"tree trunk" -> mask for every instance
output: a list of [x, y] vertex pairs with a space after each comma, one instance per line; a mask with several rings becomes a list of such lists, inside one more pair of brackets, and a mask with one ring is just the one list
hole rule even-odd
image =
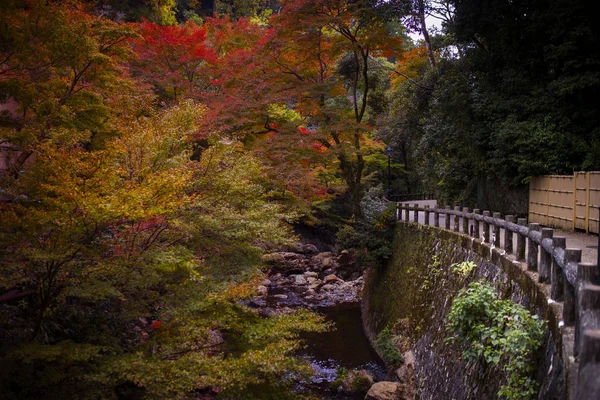
[[430, 64], [432, 68], [435, 68], [436, 64], [431, 43], [430, 37], [427, 29], [425, 17], [425, 7], [424, 0], [418, 0], [418, 17], [421, 25], [421, 29], [425, 43], [427, 53]]

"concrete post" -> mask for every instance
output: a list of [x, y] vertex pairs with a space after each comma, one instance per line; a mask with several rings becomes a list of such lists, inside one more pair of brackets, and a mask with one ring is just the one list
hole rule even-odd
[[438, 208], [439, 207], [435, 206], [434, 211], [434, 225], [435, 227], [439, 227], [440, 226], [439, 221], [439, 213]]
[[[538, 257], [538, 244], [531, 239], [527, 238], [527, 246], [529, 247], [529, 251], [527, 253], [527, 269], [530, 271], [537, 271]], [[540, 231], [540, 224], [532, 223], [529, 224], [529, 231]]]
[[[513, 232], [507, 229], [505, 229], [504, 234], [504, 248], [505, 250], [508, 254], [512, 254], [514, 250], [513, 247]], [[514, 221], [514, 216], [512, 215], [506, 215], [505, 217], [505, 221], [511, 223], [515, 222]]]
[[[483, 231], [482, 235], [484, 243], [489, 243], [490, 241], [490, 232], [489, 223], [484, 220], [482, 225]], [[484, 218], [489, 217], [490, 213], [489, 211], [484, 211], [483, 214]]]
[[500, 227], [496, 221], [501, 219], [501, 214], [497, 212], [495, 212], [494, 214], [493, 212], [493, 217], [495, 220], [493, 224], [493, 233], [494, 231], [493, 238], [493, 243], [495, 247], [500, 247]]
[[587, 400], [598, 397], [590, 396], [591, 392], [596, 394], [600, 393], [600, 379], [597, 378], [600, 376], [600, 329], [588, 329], [582, 333], [581, 344], [581, 350], [579, 358], [579, 371], [577, 379], [577, 391], [576, 400]]
[[[532, 239], [528, 238], [527, 241], [528, 247], [527, 266], [528, 270], [533, 271], [537, 271], [538, 267], [538, 244], [533, 241]], [[537, 223], [529, 223], [529, 231], [539, 231], [541, 226]]]
[[425, 205], [424, 218], [424, 225], [428, 226], [429, 225], [430, 213], [429, 206], [427, 205]]
[[466, 215], [467, 214], [469, 213], [469, 209], [468, 207], [464, 207], [463, 210], [462, 209], [464, 215], [462, 219], [462, 233], [468, 235], [469, 233], [469, 220]]
[[579, 354], [581, 343], [581, 336], [584, 329], [589, 329], [589, 322], [582, 320], [585, 319], [585, 314], [591, 312], [597, 312], [600, 308], [600, 287], [595, 285], [597, 272], [597, 267], [595, 264], [583, 263], [579, 263], [577, 267], [576, 286], [576, 293], [577, 309], [574, 348], [574, 354], [577, 358]]
[[[473, 234], [472, 236], [476, 238], [479, 238], [479, 234], [480, 228], [479, 229], [480, 223], [481, 222], [474, 217], [474, 225]], [[480, 209], [474, 209], [473, 212], [475, 214], [480, 214]]]
[[[552, 255], [542, 247], [541, 248], [539, 270], [539, 282], [544, 283], [550, 283], [550, 275], [551, 261]], [[541, 232], [541, 236], [542, 240], [550, 238], [550, 240], [553, 236], [553, 229], [547, 228], [542, 228]]]
[[[564, 279], [564, 298], [563, 317], [563, 321], [566, 326], [571, 326], [575, 325], [576, 319], [576, 308], [575, 287], [566, 279]], [[581, 260], [581, 249], [565, 249], [564, 257], [565, 269], [571, 263], [579, 263]]]
[[419, 213], [418, 208], [418, 204], [414, 204], [413, 207], [414, 208], [413, 215], [413, 221], [416, 223], [418, 223], [418, 215]]
[[[525, 260], [525, 235], [524, 237], [521, 233], [517, 233], [517, 252], [516, 256], [517, 260], [521, 261]], [[524, 218], [519, 218], [517, 222], [518, 224], [519, 225], [523, 225], [523, 227], [526, 223], [526, 219]]]
[[[454, 220], [453, 229], [455, 232], [459, 232], [459, 215], [457, 214], [455, 215], [454, 216]], [[459, 206], [455, 206], [454, 209], [456, 212], [460, 212], [460, 208]]]
[[451, 216], [447, 211], [451, 209], [450, 206], [446, 206], [445, 221], [445, 228], [446, 230], [450, 230], [450, 222]]
[[[558, 302], [562, 301], [564, 296], [563, 292], [564, 284], [564, 272], [560, 266], [559, 266], [554, 258], [552, 258], [550, 280], [551, 278], [551, 298]], [[564, 250], [566, 246], [566, 237], [552, 237], [554, 249], [560, 249]]]

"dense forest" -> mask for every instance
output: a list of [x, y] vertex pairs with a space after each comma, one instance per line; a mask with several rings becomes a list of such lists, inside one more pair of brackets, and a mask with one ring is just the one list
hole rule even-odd
[[[383, 260], [390, 254], [378, 238], [386, 228], [383, 194], [434, 192], [441, 201], [503, 211], [518, 208], [530, 176], [600, 169], [600, 116], [596, 101], [600, 93], [599, 26], [592, 12], [593, 1], [539, 0], [215, 0], [108, 0], [86, 1], [0, 0], [0, 362], [2, 398], [164, 398], [283, 399], [303, 396], [289, 389], [311, 369], [294, 355], [300, 332], [327, 330], [322, 318], [306, 310], [264, 318], [239, 301], [252, 295], [265, 273], [262, 254], [295, 245], [298, 227], [327, 231], [368, 263]], [[428, 27], [429, 15], [437, 17], [439, 24]]]

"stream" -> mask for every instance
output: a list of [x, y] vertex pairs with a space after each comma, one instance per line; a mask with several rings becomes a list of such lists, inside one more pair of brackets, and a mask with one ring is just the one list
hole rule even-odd
[[[264, 305], [272, 308], [287, 307], [295, 308], [303, 306], [308, 306], [325, 317], [327, 321], [332, 323], [334, 327], [331, 331], [319, 333], [307, 332], [300, 335], [306, 345], [296, 354], [304, 359], [311, 365], [315, 372], [310, 383], [304, 385], [298, 384], [296, 390], [300, 392], [307, 392], [315, 395], [322, 399], [356, 400], [364, 398], [365, 393], [348, 394], [337, 391], [331, 387], [331, 383], [338, 377], [338, 373], [343, 369], [348, 370], [365, 370], [377, 380], [385, 380], [386, 369], [371, 346], [363, 330], [360, 305], [358, 301], [337, 303], [329, 300], [321, 300], [316, 303], [311, 303], [302, 297], [302, 288], [291, 285], [284, 287], [271, 287]], [[281, 294], [288, 297], [282, 299]]]
[[377, 380], [384, 380], [386, 371], [365, 335], [363, 330], [359, 303], [343, 303], [316, 310], [325, 316], [327, 320], [334, 323], [336, 329], [328, 332], [320, 333], [306, 333], [301, 336], [305, 340], [306, 346], [299, 354], [309, 362], [315, 371], [310, 387], [305, 388], [312, 393], [319, 395], [323, 399], [364, 399], [364, 393], [352, 395], [343, 394], [331, 389], [330, 385], [337, 377], [338, 371], [342, 368], [349, 369], [366, 370], [375, 376]]
[[386, 370], [378, 356], [371, 346], [363, 330], [360, 305], [360, 298], [364, 279], [358, 274], [351, 275], [349, 280], [344, 280], [338, 276], [343, 267], [347, 269], [352, 263], [351, 257], [343, 250], [338, 257], [329, 252], [319, 253], [315, 247], [308, 245], [303, 251], [271, 253], [262, 258], [272, 267], [267, 279], [257, 289], [258, 295], [250, 302], [249, 306], [260, 309], [260, 313], [266, 316], [281, 312], [289, 312], [300, 307], [307, 307], [323, 315], [334, 326], [330, 331], [319, 333], [305, 333], [301, 335], [305, 345], [296, 355], [303, 358], [313, 367], [315, 373], [310, 382], [298, 383], [294, 391], [310, 394], [324, 400], [332, 399], [345, 400], [364, 399], [365, 392], [350, 394], [340, 391], [331, 385], [342, 371], [355, 371], [364, 378], [369, 374], [371, 380], [379, 381], [385, 378]]

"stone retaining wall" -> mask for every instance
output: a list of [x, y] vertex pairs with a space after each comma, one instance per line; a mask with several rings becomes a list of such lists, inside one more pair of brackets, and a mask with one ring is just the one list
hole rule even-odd
[[[472, 281], [483, 279], [492, 283], [503, 297], [508, 297], [548, 321], [548, 330], [537, 360], [538, 399], [575, 399], [575, 384], [569, 381], [574, 379], [577, 368], [573, 356], [573, 329], [564, 329], [562, 322], [562, 304], [552, 301], [547, 285], [538, 283], [537, 274], [527, 270], [526, 266], [505, 256], [497, 249], [472, 237], [433, 227], [409, 223], [398, 223], [395, 239], [393, 259], [383, 268], [370, 270], [366, 273], [363, 300], [363, 318], [366, 330], [371, 340], [386, 326], [403, 326], [402, 334], [411, 337], [411, 349], [415, 355], [415, 381], [420, 399], [496, 399], [498, 391], [506, 379], [501, 367], [488, 366], [483, 363], [462, 361], [462, 348], [444, 343], [446, 316], [458, 291]], [[451, 272], [450, 265], [469, 260], [478, 265], [468, 279]]]

